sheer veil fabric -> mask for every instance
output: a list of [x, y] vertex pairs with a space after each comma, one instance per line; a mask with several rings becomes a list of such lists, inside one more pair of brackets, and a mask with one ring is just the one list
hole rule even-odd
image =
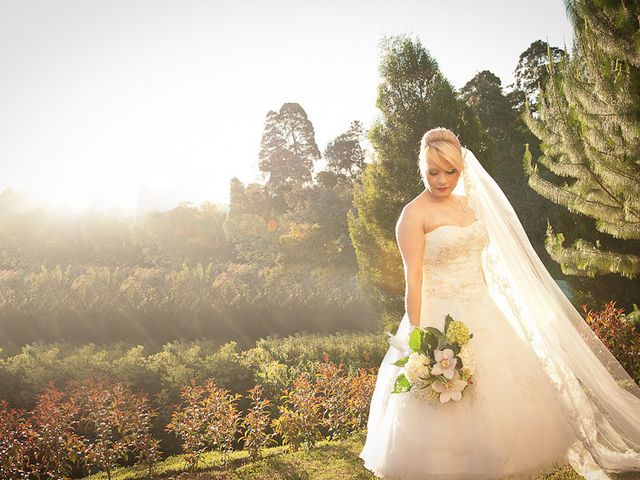
[[[462, 147], [464, 171], [453, 193], [466, 196], [477, 218], [485, 227], [490, 241], [480, 256], [489, 294], [520, 337], [527, 340], [541, 366], [556, 398], [577, 439], [565, 454], [575, 471], [588, 480], [612, 479], [609, 474], [640, 471], [640, 388], [591, 329], [551, 277], [530, 243], [522, 225], [506, 196], [470, 150]], [[390, 345], [378, 372], [378, 382], [386, 387], [375, 390], [372, 398], [368, 423], [368, 435], [376, 436], [385, 432], [385, 414], [399, 367], [392, 364], [408, 352], [408, 337], [412, 329], [406, 311], [396, 332], [389, 340]]]
[[[579, 440], [574, 443], [567, 455], [572, 467], [587, 479], [611, 478], [607, 474], [640, 470], [640, 388], [590, 328], [550, 275], [533, 248], [513, 208], [503, 192], [470, 150], [463, 147], [464, 170], [454, 192], [467, 197], [469, 205], [487, 230], [490, 241], [482, 255], [482, 266], [491, 296], [520, 336], [527, 339], [542, 366], [565, 415]], [[411, 329], [406, 313], [396, 333], [396, 339], [406, 339]], [[391, 362], [402, 356], [400, 351], [390, 348], [384, 361]], [[386, 397], [372, 398], [372, 409], [384, 408]], [[389, 374], [390, 387], [384, 395], [388, 397], [393, 381], [393, 370], [378, 373]]]

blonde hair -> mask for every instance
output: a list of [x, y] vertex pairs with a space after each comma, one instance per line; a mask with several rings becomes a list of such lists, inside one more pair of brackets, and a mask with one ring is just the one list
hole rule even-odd
[[429, 160], [441, 168], [451, 168], [451, 164], [461, 173], [464, 168], [464, 163], [462, 155], [461, 144], [457, 136], [451, 130], [441, 127], [437, 127], [427, 131], [423, 136], [421, 140], [419, 156], [419, 169], [423, 182], [427, 187], [428, 183], [426, 177], [428, 161]]

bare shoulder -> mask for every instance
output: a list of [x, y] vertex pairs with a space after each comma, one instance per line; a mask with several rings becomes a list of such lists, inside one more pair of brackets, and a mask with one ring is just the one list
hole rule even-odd
[[397, 222], [396, 225], [396, 236], [400, 230], [415, 232], [417, 234], [422, 234], [424, 231], [424, 223], [425, 213], [428, 209], [425, 203], [425, 199], [420, 195], [411, 200], [403, 207]]
[[416, 224], [421, 224], [422, 209], [416, 197], [403, 207], [398, 220], [397, 225], [404, 224], [412, 225]]

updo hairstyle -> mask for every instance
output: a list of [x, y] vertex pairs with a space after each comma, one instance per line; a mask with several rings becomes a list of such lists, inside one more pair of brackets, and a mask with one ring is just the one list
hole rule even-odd
[[464, 168], [464, 164], [462, 155], [461, 144], [457, 136], [451, 130], [441, 127], [437, 127], [427, 131], [423, 136], [421, 140], [419, 156], [419, 169], [423, 182], [427, 187], [427, 160], [443, 169], [447, 169], [455, 167], [461, 174]]

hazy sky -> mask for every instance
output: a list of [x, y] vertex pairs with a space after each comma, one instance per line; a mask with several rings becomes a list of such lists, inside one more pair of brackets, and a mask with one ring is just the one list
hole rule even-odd
[[480, 70], [488, 69], [501, 78], [504, 87], [511, 83], [519, 55], [534, 41], [541, 38], [554, 46], [572, 48], [572, 31], [561, 0], [516, 1], [512, 0], [388, 1], [283, 1], [40, 0], [0, 0], [0, 192], [9, 186], [53, 207], [74, 209], [115, 207], [134, 212], [141, 192], [155, 191], [172, 205], [182, 201], [228, 202], [228, 182], [235, 175], [245, 183], [257, 180], [257, 157], [266, 112], [279, 109], [284, 102], [299, 102], [313, 123], [320, 151], [356, 119], [368, 127], [377, 114], [374, 104], [378, 80], [379, 40], [385, 35], [404, 33], [418, 37], [438, 63], [445, 76], [459, 89]]

